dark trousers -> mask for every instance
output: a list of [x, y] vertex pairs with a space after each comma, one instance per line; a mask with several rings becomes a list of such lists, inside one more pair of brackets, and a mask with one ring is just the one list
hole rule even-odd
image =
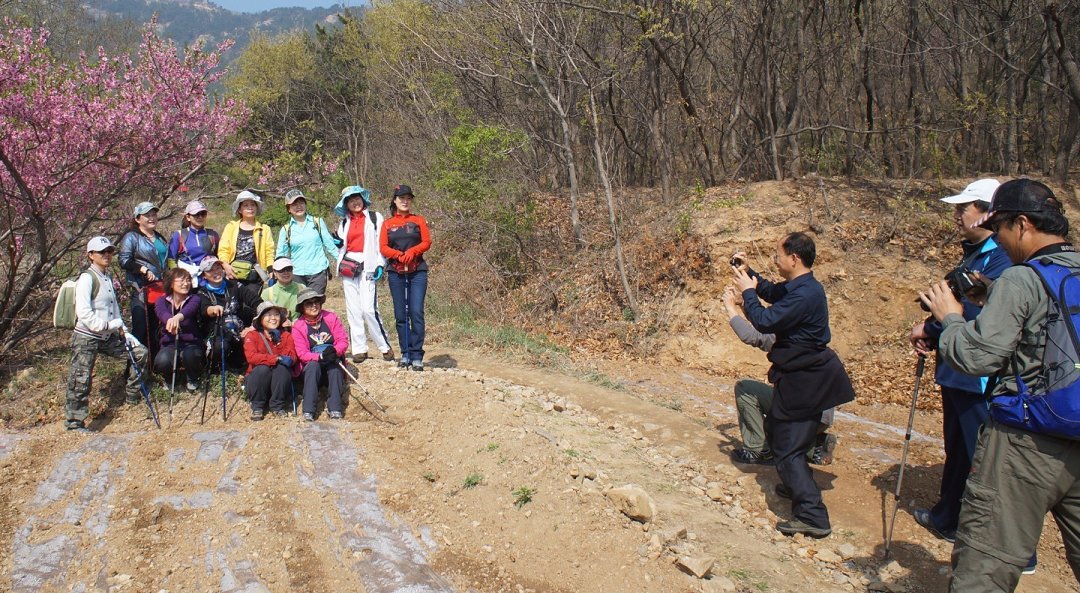
[[771, 436], [770, 441], [776, 461], [776, 468], [782, 482], [791, 491], [791, 503], [792, 513], [795, 518], [811, 526], [827, 529], [831, 528], [827, 510], [823, 502], [820, 490], [813, 479], [813, 473], [807, 462], [806, 453], [813, 445], [821, 423], [819, 416], [807, 420], [791, 421], [770, 419]]
[[302, 372], [303, 384], [303, 413], [315, 414], [320, 382], [325, 378], [327, 386], [327, 400], [326, 407], [328, 411], [343, 412], [342, 401], [342, 396], [344, 388], [343, 372], [336, 361], [332, 363], [312, 362], [305, 365]]
[[144, 301], [145, 289], [138, 291], [132, 290], [130, 294], [131, 318], [131, 333], [150, 350], [151, 357], [155, 357], [160, 347], [159, 336], [159, 323], [152, 304], [148, 308]]
[[[400, 350], [404, 359], [412, 361], [422, 361], [424, 354], [425, 323], [424, 306], [429, 273], [425, 270], [402, 274], [389, 270], [388, 275], [388, 283], [393, 301], [395, 318]], [[406, 333], [409, 338], [406, 345]]]
[[294, 281], [298, 281], [305, 285], [306, 287], [314, 290], [320, 294], [326, 294], [326, 290], [328, 278], [327, 270], [325, 270], [316, 274], [306, 275], [294, 275]]
[[945, 458], [938, 503], [930, 510], [934, 525], [941, 531], [953, 531], [957, 529], [962, 497], [972, 465], [979, 431], [988, 418], [988, 410], [986, 400], [981, 393], [975, 393], [941, 386], [943, 413], [943, 431]]
[[[194, 380], [202, 373], [204, 366], [204, 350], [202, 344], [181, 344], [177, 364], [178, 369], [182, 367], [186, 372], [189, 379]], [[154, 358], [154, 365], [155, 371], [169, 382], [172, 382], [173, 357], [176, 349], [174, 345], [163, 346]]]
[[245, 391], [251, 404], [252, 410], [266, 410], [277, 411], [284, 410], [291, 397], [292, 377], [291, 369], [280, 364], [271, 367], [263, 365], [255, 366], [245, 378]]

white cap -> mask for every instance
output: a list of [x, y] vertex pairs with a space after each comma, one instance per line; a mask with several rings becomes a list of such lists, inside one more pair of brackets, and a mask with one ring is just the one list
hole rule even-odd
[[116, 251], [115, 247], [107, 237], [101, 236], [97, 236], [90, 239], [86, 249], [87, 253], [94, 252], [100, 252], [108, 250]]
[[978, 180], [970, 184], [959, 194], [942, 198], [941, 201], [952, 204], [964, 204], [980, 200], [990, 204], [995, 190], [1000, 186], [1000, 182], [995, 179], [988, 178]]
[[275, 271], [282, 271], [289, 268], [293, 268], [293, 263], [291, 259], [287, 257], [278, 257], [273, 263], [271, 268]]

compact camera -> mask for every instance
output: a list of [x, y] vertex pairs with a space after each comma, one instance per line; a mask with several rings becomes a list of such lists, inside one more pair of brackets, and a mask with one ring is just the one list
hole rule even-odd
[[731, 266], [736, 267], [742, 266], [744, 262], [742, 258], [738, 256], [732, 256], [729, 262]]
[[[985, 282], [979, 279], [974, 272], [964, 267], [958, 267], [946, 274], [944, 278], [957, 301], [961, 301], [966, 297], [985, 293], [988, 287]], [[923, 310], [929, 312], [929, 308], [921, 299], [916, 299]]]

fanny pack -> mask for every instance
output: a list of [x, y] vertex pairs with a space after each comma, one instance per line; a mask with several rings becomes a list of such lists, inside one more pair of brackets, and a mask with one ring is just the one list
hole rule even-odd
[[340, 261], [338, 268], [339, 275], [346, 278], [350, 278], [359, 277], [363, 270], [363, 263], [353, 260], [346, 256]]
[[254, 264], [245, 260], [235, 260], [231, 263], [236, 279], [242, 281], [247, 281], [251, 276], [253, 272]]

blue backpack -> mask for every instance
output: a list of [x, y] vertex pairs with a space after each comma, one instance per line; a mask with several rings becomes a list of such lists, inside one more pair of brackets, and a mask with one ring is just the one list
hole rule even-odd
[[1071, 268], [1043, 259], [1026, 262], [1039, 276], [1050, 298], [1046, 325], [1043, 331], [1046, 341], [1040, 377], [1029, 387], [1016, 372], [1017, 394], [1006, 394], [993, 397], [990, 403], [990, 414], [997, 421], [1007, 425], [1037, 433], [1080, 441], [1080, 340], [1078, 340], [1077, 327], [1080, 323], [1080, 269]]

